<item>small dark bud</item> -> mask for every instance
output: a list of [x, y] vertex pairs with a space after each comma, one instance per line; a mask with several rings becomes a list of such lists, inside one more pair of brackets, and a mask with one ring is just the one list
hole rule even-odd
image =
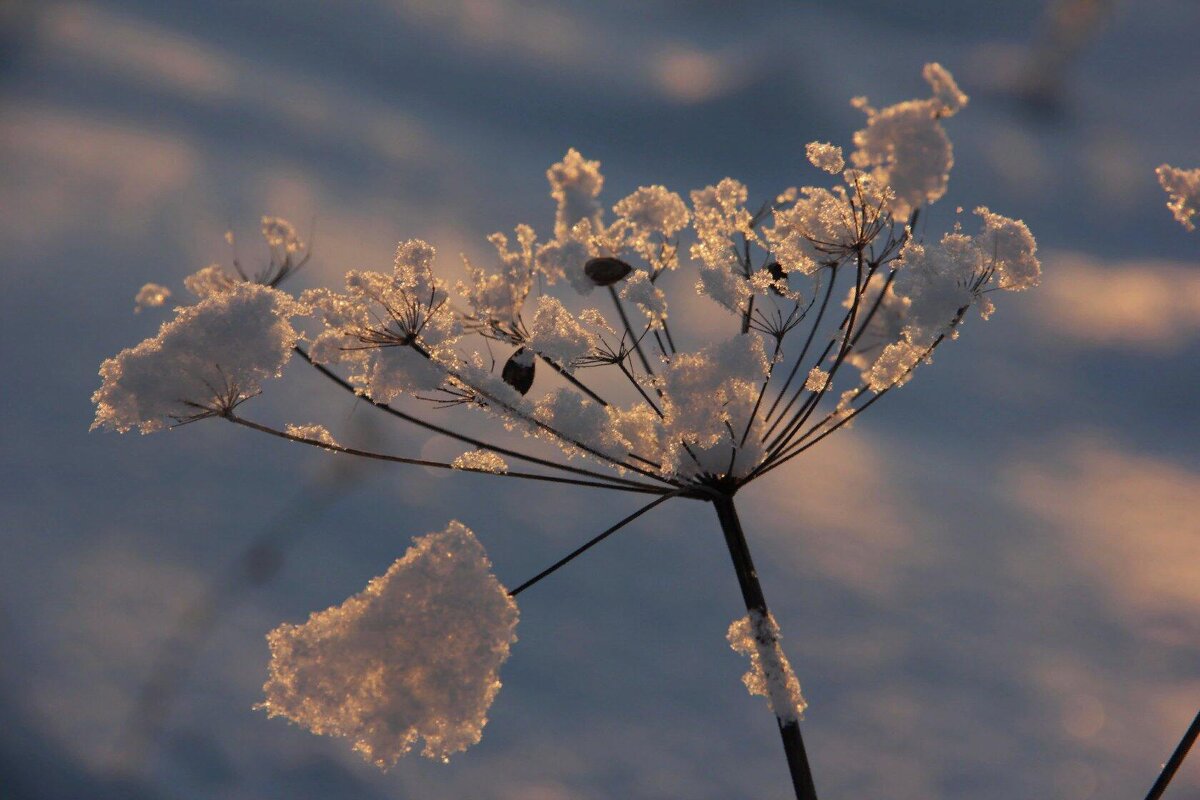
[[632, 266], [621, 260], [610, 257], [600, 257], [589, 259], [585, 264], [584, 269], [585, 273], [596, 286], [610, 286], [625, 278], [632, 270]]
[[[786, 286], [787, 274], [778, 261], [772, 261], [765, 265], [765, 268], [771, 276], [774, 282], [782, 281]], [[770, 290], [779, 296], [783, 293], [773, 285]]]
[[533, 353], [522, 347], [516, 350], [503, 366], [501, 376], [504, 381], [522, 395], [527, 394], [531, 387], [534, 379], [535, 366]]

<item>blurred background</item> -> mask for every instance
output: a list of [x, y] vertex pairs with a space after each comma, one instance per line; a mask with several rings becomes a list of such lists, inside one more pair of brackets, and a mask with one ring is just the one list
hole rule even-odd
[[[947, 126], [957, 155], [948, 195], [922, 220], [933, 237], [979, 203], [1026, 221], [1039, 240], [1046, 276], [1039, 290], [1005, 297], [992, 321], [969, 320], [959, 341], [858, 423], [739, 495], [744, 524], [810, 706], [804, 728], [818, 788], [826, 798], [1141, 798], [1200, 705], [1200, 408], [1200, 239], [1171, 220], [1154, 166], [1200, 167], [1200, 6], [1190, 0], [973, 3], [867, 0], [834, 3], [484, 0], [3, 2], [0, 14], [0, 798], [374, 798], [536, 800], [788, 798], [789, 788], [773, 720], [738, 680], [746, 666], [723, 639], [728, 622], [744, 613], [714, 516], [698, 503], [661, 508], [522, 597], [522, 624], [481, 744], [445, 765], [411, 756], [383, 775], [338, 740], [314, 736], [254, 709], [266, 674], [268, 629], [344, 600], [404, 552], [410, 538], [460, 518], [484, 540], [501, 581], [513, 586], [637, 506], [637, 499], [346, 461], [211, 422], [148, 437], [87, 432], [100, 361], [154, 333], [167, 310], [133, 313], [133, 294], [148, 280], [182, 291], [184, 275], [228, 256], [227, 228], [253, 262], [260, 214], [283, 215], [314, 241], [314, 259], [291, 287], [338, 285], [346, 268], [388, 269], [396, 241], [421, 236], [440, 248], [443, 274], [458, 275], [457, 253], [485, 254], [485, 235], [525, 221], [546, 232], [554, 215], [543, 172], [571, 146], [604, 163], [609, 204], [645, 183], [685, 192], [730, 175], [749, 184], [752, 201], [819, 178], [802, 149], [814, 138], [847, 146], [863, 118], [847, 101], [864, 93], [878, 106], [925, 94], [921, 65], [940, 60], [972, 100]], [[452, 458], [460, 449], [378, 417], [298, 363], [255, 406], [256, 419], [325, 423], [338, 435], [408, 454]], [[1200, 758], [1192, 758], [1167, 797], [1200, 797]], [[694, 328], [725, 321], [712, 305], [687, 313]]]

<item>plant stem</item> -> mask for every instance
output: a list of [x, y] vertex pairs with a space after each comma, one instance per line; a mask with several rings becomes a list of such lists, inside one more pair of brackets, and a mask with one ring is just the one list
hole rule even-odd
[[[735, 507], [732, 495], [722, 492], [714, 496], [712, 501], [718, 517], [734, 567], [747, 611], [759, 613], [764, 618], [769, 614], [765, 599]], [[795, 720], [785, 721], [777, 715], [777, 721], [797, 800], [817, 800], [816, 791], [799, 725]]]
[[1147, 796], [1147, 800], [1157, 800], [1162, 797], [1168, 785], [1181, 765], [1189, 750], [1200, 735], [1200, 712], [1196, 716], [1168, 761], [1164, 766], [1158, 778]]

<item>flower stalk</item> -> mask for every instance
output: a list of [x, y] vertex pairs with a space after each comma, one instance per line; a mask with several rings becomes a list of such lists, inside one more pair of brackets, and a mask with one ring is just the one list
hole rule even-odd
[[[770, 613], [736, 509], [731, 491], [718, 489], [714, 493], [712, 500], [734, 568], [747, 612], [765, 618]], [[793, 786], [797, 800], [817, 800], [815, 786], [798, 721], [784, 719], [777, 713], [776, 718]]]

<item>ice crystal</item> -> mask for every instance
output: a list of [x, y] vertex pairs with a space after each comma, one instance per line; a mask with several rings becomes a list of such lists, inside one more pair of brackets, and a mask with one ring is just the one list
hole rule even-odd
[[946, 117], [951, 116], [966, 106], [969, 98], [960, 90], [951, 73], [938, 63], [927, 63], [923, 69], [923, 77], [933, 90], [934, 98], [941, 106], [941, 116]]
[[751, 694], [765, 697], [771, 709], [781, 722], [794, 722], [801, 719], [807, 703], [803, 697], [798, 679], [780, 645], [780, 631], [773, 615], [752, 611], [747, 616], [734, 621], [728, 629], [727, 638], [733, 650], [750, 659], [750, 667], [741, 679]]
[[806, 146], [806, 154], [809, 161], [815, 166], [831, 174], [837, 174], [843, 171], [845, 165], [842, 150], [839, 146], [813, 141]]
[[600, 161], [587, 161], [579, 152], [572, 148], [567, 153], [562, 161], [551, 166], [546, 173], [551, 186], [551, 193], [558, 205], [554, 228], [556, 237], [561, 240], [566, 239], [578, 222], [586, 220], [595, 226], [599, 225], [602, 206], [597, 199], [605, 181], [599, 170]]
[[565, 309], [559, 300], [551, 296], [544, 295], [538, 299], [538, 306], [531, 326], [527, 347], [556, 363], [569, 372], [592, 352], [595, 346], [595, 337], [569, 312]]
[[135, 312], [139, 312], [146, 308], [153, 308], [162, 306], [171, 293], [170, 289], [164, 286], [154, 283], [146, 283], [138, 292], [135, 297]]
[[186, 277], [183, 282], [189, 292], [199, 298], [204, 298], [214, 294], [228, 291], [236, 285], [237, 280], [231, 276], [218, 264], [211, 264]]
[[363, 757], [382, 767], [390, 766], [423, 738], [422, 755], [444, 760], [478, 742], [491, 705], [499, 689], [498, 671], [508, 656], [518, 618], [517, 606], [490, 571], [491, 565], [475, 535], [459, 522], [451, 522], [445, 530], [416, 538], [408, 552], [358, 594], [339, 605], [311, 615], [305, 624], [283, 624], [267, 636], [272, 658], [262, 706], [270, 716], [282, 716], [319, 734], [349, 737]]
[[451, 463], [454, 468], [464, 470], [489, 472], [496, 474], [508, 472], [508, 466], [504, 459], [495, 453], [487, 450], [474, 450], [462, 454], [456, 457]]
[[321, 425], [317, 424], [298, 425], [296, 424], [286, 424], [285, 431], [288, 435], [317, 442], [334, 447], [340, 446], [328, 429]]
[[810, 391], [817, 392], [821, 391], [827, 384], [831, 377], [829, 373], [819, 367], [813, 367], [810, 371], [805, 382], [805, 388]]
[[1185, 170], [1164, 164], [1155, 169], [1160, 184], [1169, 197], [1168, 207], [1177, 221], [1190, 231], [1195, 230], [1195, 224], [1192, 218], [1200, 212], [1200, 168]]
[[867, 113], [867, 127], [854, 134], [856, 149], [851, 157], [853, 164], [860, 169], [874, 168], [873, 175], [879, 182], [890, 186], [895, 195], [894, 212], [900, 218], [908, 216], [914, 209], [936, 201], [945, 193], [953, 158], [951, 143], [939, 119], [952, 115], [965, 106], [968, 98], [958, 88], [949, 72], [936, 63], [925, 66], [924, 77], [935, 93], [931, 99], [906, 101], [875, 111], [863, 97], [854, 102]]
[[[432, 274], [434, 249], [421, 240], [412, 240], [399, 244], [391, 274], [353, 271], [347, 274], [345, 294], [322, 289], [306, 291], [302, 299], [321, 315], [327, 327], [312, 342], [311, 357], [319, 363], [344, 364], [353, 370], [351, 381], [360, 386], [374, 399], [385, 402], [405, 393], [441, 388], [447, 376], [437, 359], [452, 358], [451, 351], [462, 331], [461, 322], [449, 306], [447, 292], [442, 282]], [[420, 347], [412, 346], [420, 339]]]

